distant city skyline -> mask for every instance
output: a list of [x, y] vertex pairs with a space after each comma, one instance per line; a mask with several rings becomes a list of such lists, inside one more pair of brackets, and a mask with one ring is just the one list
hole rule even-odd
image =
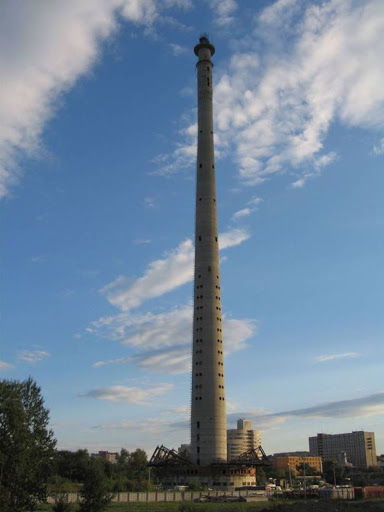
[[2, 230], [2, 298], [0, 378], [23, 379], [31, 375], [41, 385], [59, 448], [86, 448], [91, 452], [145, 449], [149, 455], [162, 438], [173, 448], [189, 441], [190, 365], [192, 330], [196, 124], [195, 62], [191, 50], [202, 32], [207, 32], [217, 48], [214, 59], [214, 120], [223, 324], [225, 344], [227, 428], [234, 429], [239, 418], [251, 419], [253, 429], [261, 431], [263, 449], [268, 453], [307, 450], [309, 436], [357, 431], [375, 432], [377, 454], [384, 453], [383, 324], [384, 134], [384, 3], [380, 0], [292, 0], [288, 1], [216, 0], [116, 0], [19, 3], [5, 0], [0, 21], [1, 87], [0, 96], [0, 187]]

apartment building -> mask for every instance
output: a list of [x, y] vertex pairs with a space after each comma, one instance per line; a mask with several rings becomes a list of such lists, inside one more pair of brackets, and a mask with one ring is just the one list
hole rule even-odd
[[314, 456], [310, 455], [306, 456], [277, 456], [275, 460], [275, 464], [277, 469], [282, 469], [286, 471], [291, 471], [292, 476], [296, 476], [299, 474], [298, 465], [305, 464], [316, 470], [319, 476], [322, 472], [322, 460], [320, 456]]
[[345, 452], [348, 461], [357, 468], [365, 468], [377, 466], [377, 461], [375, 441], [375, 436], [374, 432], [354, 431], [351, 433], [333, 434], [318, 433], [317, 436], [309, 437], [309, 449], [311, 455], [322, 457], [322, 461], [334, 459], [338, 460], [341, 452]]

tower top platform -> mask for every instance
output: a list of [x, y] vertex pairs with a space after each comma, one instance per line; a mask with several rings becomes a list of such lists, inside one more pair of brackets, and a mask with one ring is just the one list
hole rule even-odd
[[211, 52], [211, 56], [214, 55], [215, 51], [215, 47], [209, 41], [208, 37], [204, 35], [200, 37], [199, 42], [194, 48], [194, 52], [196, 56], [198, 56], [199, 50], [202, 48], [208, 48]]

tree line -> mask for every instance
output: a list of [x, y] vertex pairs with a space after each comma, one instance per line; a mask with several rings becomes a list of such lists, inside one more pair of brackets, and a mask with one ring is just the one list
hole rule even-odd
[[146, 491], [153, 488], [149, 482], [148, 460], [146, 452], [140, 448], [130, 452], [122, 448], [114, 463], [107, 461], [100, 457], [90, 455], [87, 450], [81, 449], [74, 452], [67, 450], [56, 450], [52, 462], [52, 467], [51, 474], [48, 480], [51, 486], [58, 485], [62, 485], [64, 489], [77, 491], [85, 481], [91, 467], [98, 467], [105, 479], [111, 492]]

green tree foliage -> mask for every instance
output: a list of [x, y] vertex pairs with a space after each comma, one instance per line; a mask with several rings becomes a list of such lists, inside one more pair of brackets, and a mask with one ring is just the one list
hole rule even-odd
[[86, 475], [81, 493], [82, 501], [79, 508], [80, 512], [101, 512], [106, 509], [113, 496], [110, 492], [110, 483], [105, 474], [103, 466], [103, 461], [96, 459], [91, 459], [89, 462]]
[[263, 485], [266, 483], [267, 479], [266, 474], [263, 468], [261, 467], [257, 467], [257, 472], [256, 477], [257, 485]]
[[89, 464], [90, 456], [87, 450], [82, 449], [75, 452], [64, 450], [57, 451], [55, 455], [55, 468], [56, 474], [73, 482], [84, 482]]
[[313, 476], [318, 474], [318, 471], [307, 463], [300, 463], [300, 464], [296, 466], [296, 468], [301, 476], [302, 476], [305, 474], [307, 476]]
[[334, 485], [336, 479], [336, 484], [338, 485], [342, 483], [342, 478], [344, 477], [345, 469], [339, 466], [336, 460], [332, 459], [333, 460], [328, 460], [323, 462], [323, 475], [327, 482]]
[[[71, 452], [66, 450], [57, 451], [55, 457], [55, 470], [49, 481], [52, 491], [55, 491], [58, 485], [62, 486], [66, 483], [65, 490], [68, 491], [71, 487], [74, 492], [78, 490], [75, 485], [81, 486], [85, 480], [89, 469], [90, 461], [96, 461], [100, 465], [105, 477], [109, 483], [109, 490], [112, 492], [142, 491], [153, 490], [153, 485], [149, 483], [149, 469], [147, 465], [147, 455], [143, 450], [139, 449], [132, 452], [122, 449], [120, 453], [117, 457], [116, 463], [112, 463], [99, 458], [91, 457], [86, 450], [79, 450], [75, 452]], [[156, 483], [156, 475], [152, 470], [151, 480]]]
[[68, 498], [68, 494], [64, 492], [60, 492], [62, 493], [57, 493], [54, 495], [55, 503], [53, 506], [53, 512], [69, 512], [72, 510], [71, 505], [67, 502]]
[[33, 379], [29, 378], [22, 382], [5, 380], [0, 381], [0, 511], [5, 512], [17, 512], [34, 510], [38, 501], [44, 501], [46, 497], [46, 490], [45, 483], [50, 473], [52, 459], [56, 442], [53, 436], [53, 431], [48, 429], [49, 417], [49, 412], [44, 406], [44, 402], [40, 388]]

